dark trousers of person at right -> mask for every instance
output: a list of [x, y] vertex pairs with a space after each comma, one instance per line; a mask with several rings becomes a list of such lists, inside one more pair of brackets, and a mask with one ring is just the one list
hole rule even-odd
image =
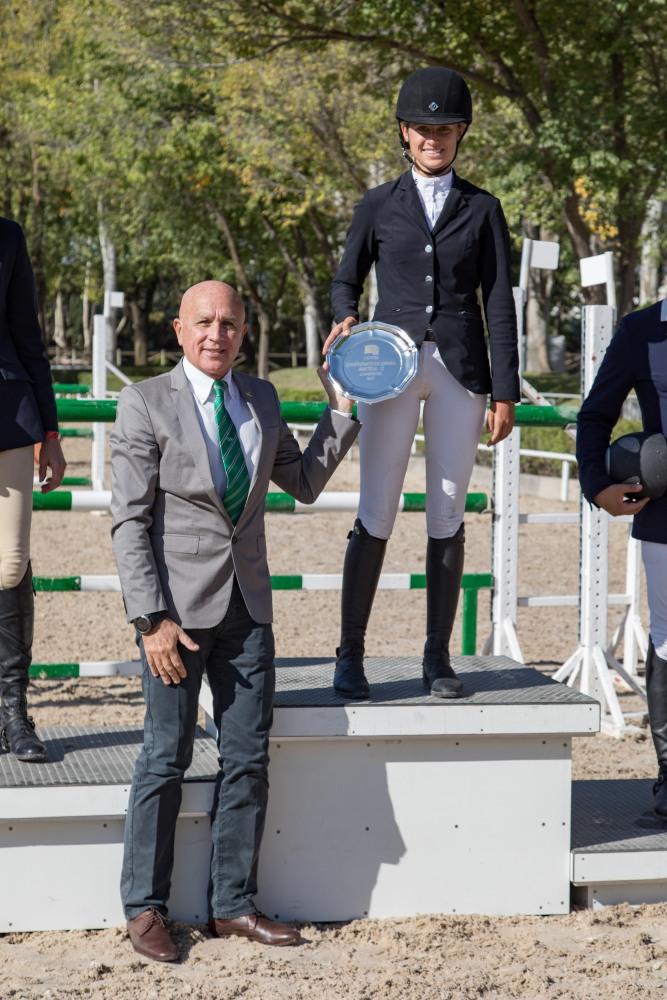
[[258, 912], [253, 901], [257, 890], [257, 868], [268, 797], [268, 745], [275, 685], [274, 642], [271, 625], [254, 622], [248, 612], [236, 582], [224, 620], [215, 628], [186, 630], [200, 648], [197, 653], [178, 646], [187, 674], [179, 685], [167, 684], [151, 674], [140, 642], [143, 667], [143, 689], [145, 702], [144, 745], [136, 763], [126, 820], [124, 858], [121, 879], [121, 896], [127, 920], [152, 907], [166, 915], [174, 860], [174, 839], [181, 798], [183, 776], [192, 761], [200, 687], [205, 672], [213, 695], [214, 720], [218, 730], [219, 769], [211, 816], [212, 845], [209, 892], [209, 918], [228, 919]]

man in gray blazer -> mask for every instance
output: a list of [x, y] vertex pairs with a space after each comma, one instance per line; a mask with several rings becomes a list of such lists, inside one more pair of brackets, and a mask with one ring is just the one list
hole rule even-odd
[[260, 914], [255, 905], [257, 865], [267, 803], [268, 742], [275, 682], [271, 584], [266, 556], [264, 501], [271, 480], [302, 502], [314, 502], [357, 435], [359, 426], [351, 415], [351, 401], [337, 395], [321, 375], [330, 402], [303, 453], [281, 417], [277, 394], [270, 382], [231, 370], [246, 331], [244, 305], [235, 290], [222, 282], [208, 281], [193, 286], [184, 294], [174, 327], [185, 356], [171, 372], [123, 389], [112, 435], [112, 539], [128, 619], [139, 633], [146, 707], [144, 745], [137, 760], [127, 814], [121, 891], [129, 935], [135, 950], [153, 960], [174, 961], [179, 955], [165, 923], [182, 778], [192, 758], [200, 686], [205, 673], [212, 691], [220, 760], [213, 811], [209, 925], [214, 936], [242, 935], [269, 944], [295, 944], [299, 933]]

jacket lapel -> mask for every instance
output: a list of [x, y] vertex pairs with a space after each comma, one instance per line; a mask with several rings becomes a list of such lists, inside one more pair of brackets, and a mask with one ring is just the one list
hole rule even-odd
[[171, 386], [178, 418], [181, 425], [188, 450], [192, 456], [197, 470], [208, 496], [215, 506], [232, 526], [232, 523], [213, 484], [206, 446], [195, 408], [195, 402], [181, 362], [171, 371]]
[[453, 179], [452, 186], [447, 196], [442, 210], [435, 223], [432, 233], [434, 237], [453, 219], [466, 202], [461, 190], [460, 182], [455, 172], [453, 172]]
[[417, 223], [427, 237], [431, 238], [431, 234], [411, 171], [402, 174], [397, 188], [398, 200], [403, 210], [413, 223]]

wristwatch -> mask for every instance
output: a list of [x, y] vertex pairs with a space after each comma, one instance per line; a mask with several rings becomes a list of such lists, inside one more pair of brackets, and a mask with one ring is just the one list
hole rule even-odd
[[165, 616], [165, 612], [157, 612], [139, 616], [132, 620], [131, 623], [140, 635], [147, 635]]

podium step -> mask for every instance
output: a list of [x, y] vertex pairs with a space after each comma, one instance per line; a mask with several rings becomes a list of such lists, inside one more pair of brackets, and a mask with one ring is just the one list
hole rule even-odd
[[652, 813], [652, 780], [636, 779], [607, 779], [573, 782], [571, 876], [575, 891], [575, 900], [594, 908], [609, 904], [625, 902], [634, 904], [667, 901], [667, 825]]

